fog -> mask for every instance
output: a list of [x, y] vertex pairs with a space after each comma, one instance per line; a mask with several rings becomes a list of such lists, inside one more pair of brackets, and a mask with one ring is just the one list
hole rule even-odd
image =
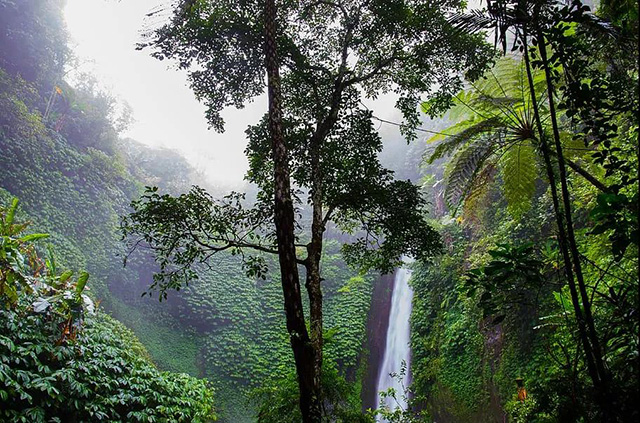
[[92, 73], [108, 91], [132, 107], [135, 121], [124, 135], [152, 146], [176, 149], [195, 167], [203, 172], [211, 183], [222, 185], [236, 185], [240, 183], [247, 168], [247, 161], [243, 152], [246, 145], [244, 133], [247, 123], [257, 121], [265, 109], [265, 101], [258, 101], [242, 110], [228, 110], [224, 114], [227, 121], [226, 132], [221, 134], [209, 130], [204, 115], [204, 106], [197, 102], [187, 84], [186, 73], [175, 70], [171, 63], [151, 58], [148, 51], [136, 51], [135, 46], [141, 39], [141, 30], [150, 23], [144, 18], [148, 12], [166, 1], [158, 0], [113, 1], [97, 0], [68, 0], [65, 15], [73, 49], [79, 61], [79, 71]]
[[[142, 38], [142, 31], [163, 21], [150, 21], [145, 15], [161, 6], [170, 3], [166, 0], [127, 0], [123, 1], [93, 0], [67, 0], [65, 15], [73, 49], [78, 61], [77, 73], [88, 72], [94, 75], [103, 87], [132, 108], [135, 120], [123, 136], [130, 137], [147, 145], [178, 150], [186, 159], [208, 179], [205, 183], [227, 188], [236, 188], [243, 183], [243, 177], [248, 165], [244, 152], [246, 141], [244, 133], [247, 125], [258, 121], [266, 109], [266, 97], [262, 96], [241, 110], [231, 109], [225, 110], [226, 131], [221, 134], [209, 129], [204, 114], [204, 106], [197, 101], [188, 85], [186, 73], [176, 69], [173, 63], [152, 58], [148, 50], [138, 51], [134, 47]], [[379, 123], [379, 130], [385, 142], [385, 151], [385, 157], [399, 157], [408, 147], [395, 126]], [[395, 97], [391, 94], [366, 103], [378, 117], [396, 122], [400, 120], [399, 113], [394, 109]]]

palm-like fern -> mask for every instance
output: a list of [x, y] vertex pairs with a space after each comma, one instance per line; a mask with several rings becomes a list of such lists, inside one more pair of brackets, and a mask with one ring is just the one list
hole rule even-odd
[[[496, 174], [501, 176], [503, 192], [508, 203], [508, 211], [517, 219], [530, 207], [537, 177], [534, 120], [524, 65], [513, 58], [506, 58], [501, 60], [481, 79], [456, 96], [455, 106], [449, 112], [450, 118], [459, 122], [445, 130], [448, 136], [436, 135], [427, 142], [439, 141], [427, 159], [428, 163], [446, 156], [453, 156], [446, 173], [446, 186], [445, 197], [450, 207], [456, 210], [463, 204], [466, 213], [472, 212], [474, 204], [478, 204], [487, 191], [484, 187], [493, 181]], [[544, 92], [544, 79], [542, 74], [535, 74], [535, 84], [540, 86], [539, 92]], [[543, 99], [538, 98], [538, 107], [544, 112]], [[497, 168], [500, 172], [490, 171]]]

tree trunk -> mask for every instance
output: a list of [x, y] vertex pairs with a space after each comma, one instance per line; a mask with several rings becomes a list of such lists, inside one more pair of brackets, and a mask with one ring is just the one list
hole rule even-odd
[[295, 218], [291, 193], [288, 157], [282, 126], [282, 97], [276, 43], [276, 9], [274, 0], [265, 0], [265, 62], [267, 73], [269, 109], [269, 129], [272, 142], [272, 152], [274, 163], [274, 192], [275, 202], [274, 206], [276, 234], [287, 327], [294, 356], [300, 394], [300, 408], [304, 423], [320, 423], [321, 419], [320, 396], [314, 349], [307, 330], [303, 309], [295, 246]]
[[323, 357], [323, 303], [321, 284], [320, 263], [322, 255], [324, 227], [323, 216], [322, 183], [322, 176], [320, 166], [320, 150], [321, 140], [314, 136], [311, 141], [311, 158], [312, 188], [311, 196], [312, 202], [312, 217], [311, 240], [307, 247], [308, 255], [306, 284], [310, 305], [310, 317], [311, 341], [315, 351], [314, 365], [316, 372], [318, 389], [321, 393], [321, 381]]
[[[312, 242], [307, 246], [308, 256], [307, 261], [306, 287], [309, 299], [310, 307], [310, 318], [311, 340], [314, 351], [314, 367], [316, 378], [314, 383], [320, 396], [322, 395], [321, 379], [322, 375], [323, 351], [323, 299], [321, 285], [320, 263], [322, 252], [322, 230], [315, 228], [316, 224], [315, 217], [312, 226]], [[315, 235], [316, 231], [319, 231], [319, 235]]]
[[594, 361], [600, 384], [596, 388], [603, 412], [604, 421], [611, 421], [613, 416], [612, 399], [609, 392], [609, 379], [608, 372], [605, 367], [599, 340], [596, 330], [591, 308], [590, 298], [587, 292], [581, 265], [580, 256], [575, 238], [572, 219], [571, 203], [566, 174], [566, 166], [561, 143], [557, 119], [555, 111], [554, 92], [551, 72], [547, 55], [545, 38], [539, 26], [537, 32], [538, 44], [546, 81], [548, 102], [557, 157], [560, 183], [561, 187], [564, 213], [566, 221], [567, 239], [573, 261], [573, 265], [584, 312], [584, 316]]
[[330, 110], [327, 116], [319, 120], [315, 131], [310, 140], [311, 184], [312, 223], [311, 232], [311, 240], [307, 247], [308, 256], [306, 262], [307, 273], [306, 278], [306, 287], [310, 303], [310, 314], [311, 342], [314, 347], [315, 357], [314, 363], [316, 371], [318, 391], [321, 395], [321, 383], [323, 356], [323, 299], [321, 285], [322, 280], [320, 268], [323, 246], [323, 238], [326, 223], [323, 214], [323, 178], [321, 166], [321, 154], [322, 144], [338, 119], [338, 110], [341, 99], [342, 85], [338, 83], [332, 96]]
[[539, 141], [549, 181], [558, 232], [558, 240], [564, 263], [565, 272], [578, 327], [579, 334], [585, 351], [587, 368], [589, 374], [595, 387], [599, 386], [600, 381], [594, 361], [591, 345], [588, 338], [585, 322], [575, 282], [571, 260], [568, 247], [563, 216], [560, 206], [553, 166], [551, 160], [551, 152], [542, 126], [533, 79], [531, 72], [531, 67], [528, 50], [527, 31], [523, 27], [524, 59], [533, 110], [537, 128], [539, 135]]

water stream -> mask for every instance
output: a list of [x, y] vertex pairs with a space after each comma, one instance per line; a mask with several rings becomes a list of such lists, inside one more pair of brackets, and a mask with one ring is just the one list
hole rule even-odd
[[[385, 391], [393, 387], [396, 393], [396, 400], [388, 397], [382, 400], [378, 397], [375, 403], [378, 409], [385, 405], [392, 410], [398, 407], [406, 408], [406, 402], [403, 397], [404, 393], [403, 384], [408, 387], [409, 379], [410, 351], [410, 320], [413, 292], [408, 283], [412, 272], [404, 266], [396, 271], [388, 324], [385, 349], [377, 383], [377, 392]], [[389, 375], [392, 373], [400, 374], [403, 363], [406, 363], [406, 373], [402, 381]]]

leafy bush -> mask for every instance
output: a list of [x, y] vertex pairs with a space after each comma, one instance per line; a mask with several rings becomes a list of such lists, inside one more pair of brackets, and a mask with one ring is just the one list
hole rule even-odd
[[37, 257], [32, 241], [45, 236], [37, 234], [18, 237], [28, 224], [13, 224], [17, 203], [16, 199], [8, 209], [0, 209], [0, 343], [0, 421], [15, 422], [86, 422], [90, 421], [129, 422], [207, 422], [215, 420], [212, 390], [207, 383], [184, 374], [159, 372], [150, 360], [147, 352], [131, 332], [122, 325], [101, 312], [95, 313], [92, 302], [84, 293], [89, 274], [83, 273], [74, 281], [71, 271], [58, 273], [52, 255], [45, 262]]
[[534, 421], [541, 421], [540, 415], [534, 419], [534, 414], [537, 404], [534, 398], [529, 398], [525, 401], [520, 401], [515, 397], [505, 404], [505, 409], [510, 416], [510, 420], [514, 423], [528, 423]]

